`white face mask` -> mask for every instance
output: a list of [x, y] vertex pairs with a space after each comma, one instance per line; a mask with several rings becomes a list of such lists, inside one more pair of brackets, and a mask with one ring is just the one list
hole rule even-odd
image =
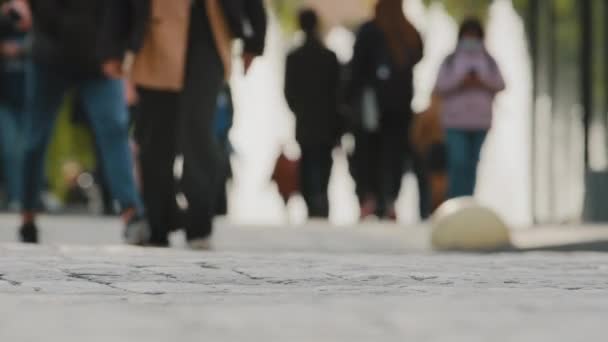
[[463, 38], [459, 44], [461, 48], [465, 51], [470, 52], [477, 52], [482, 50], [483, 48], [483, 44], [481, 40], [476, 38]]

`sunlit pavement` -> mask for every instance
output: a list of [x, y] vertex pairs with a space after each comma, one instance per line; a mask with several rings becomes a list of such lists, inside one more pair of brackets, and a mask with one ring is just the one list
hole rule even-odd
[[[426, 243], [427, 227], [405, 227], [370, 224], [355, 228], [331, 228], [321, 222], [295, 228], [235, 227], [222, 222], [217, 232], [214, 252], [191, 252], [179, 247], [168, 250], [138, 249], [120, 245], [120, 225], [114, 220], [68, 217], [43, 219], [45, 246], [33, 247], [13, 244], [15, 217], [0, 217], [0, 341], [355, 341], [544, 341], [605, 340], [608, 311], [608, 253], [571, 253], [441, 254], [430, 252]], [[176, 244], [184, 243], [176, 236]]]

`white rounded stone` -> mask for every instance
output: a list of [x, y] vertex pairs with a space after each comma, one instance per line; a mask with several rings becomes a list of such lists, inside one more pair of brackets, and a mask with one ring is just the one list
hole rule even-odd
[[511, 246], [510, 231], [502, 219], [493, 211], [480, 205], [472, 198], [457, 198], [449, 201], [442, 205], [433, 215], [432, 222], [433, 227], [431, 241], [434, 249], [447, 251], [488, 251], [504, 249]]

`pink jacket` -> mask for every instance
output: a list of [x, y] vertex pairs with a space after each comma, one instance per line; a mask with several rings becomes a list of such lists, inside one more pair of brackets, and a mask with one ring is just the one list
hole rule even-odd
[[[468, 52], [458, 48], [455, 53], [448, 57], [441, 66], [435, 90], [442, 100], [441, 118], [444, 128], [451, 129], [478, 130], [488, 130], [492, 127], [493, 105], [495, 95], [506, 87], [500, 71], [494, 59], [484, 50], [477, 52]], [[475, 72], [486, 88], [464, 88], [460, 85], [470, 72]]]

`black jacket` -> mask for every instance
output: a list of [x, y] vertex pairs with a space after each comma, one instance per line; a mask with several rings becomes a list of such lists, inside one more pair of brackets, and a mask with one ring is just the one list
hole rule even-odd
[[299, 143], [305, 145], [326, 145], [335, 143], [339, 133], [339, 126], [340, 122], [338, 109], [340, 81], [340, 65], [335, 54], [329, 50], [319, 41], [315, 39], [309, 39], [304, 45], [290, 54], [287, 59], [285, 85], [285, 96], [289, 106], [296, 116], [296, 138]]
[[33, 57], [36, 62], [50, 65], [75, 72], [96, 75], [101, 74], [101, 64], [108, 59], [117, 58], [122, 58], [127, 50], [137, 51], [142, 44], [150, 8], [149, 0], [30, 0], [34, 20], [33, 49]]
[[243, 40], [245, 51], [259, 55], [263, 54], [267, 27], [267, 18], [265, 9], [263, 4], [264, 0], [221, 0], [227, 20], [231, 30], [235, 37]]
[[[353, 59], [349, 67], [350, 73], [350, 80], [347, 95], [349, 102], [357, 106], [364, 88], [372, 88], [375, 92], [379, 109], [382, 116], [380, 119], [382, 124], [390, 126], [395, 125], [401, 127], [411, 121], [411, 102], [414, 96], [413, 73], [414, 66], [421, 60], [423, 51], [422, 38], [418, 48], [407, 51], [409, 63], [403, 66], [399, 66], [394, 62], [384, 35], [374, 22], [369, 22], [361, 27], [356, 40]], [[353, 113], [359, 113], [356, 109]], [[355, 122], [360, 118], [354, 118]]]

